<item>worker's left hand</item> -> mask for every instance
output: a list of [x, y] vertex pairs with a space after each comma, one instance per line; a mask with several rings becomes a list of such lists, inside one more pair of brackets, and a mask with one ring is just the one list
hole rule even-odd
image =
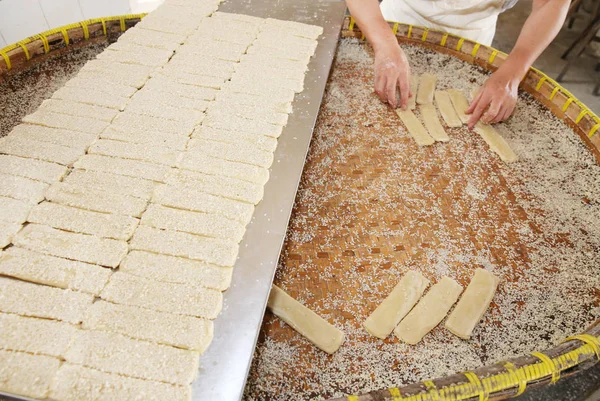
[[503, 121], [509, 118], [512, 114], [515, 108], [518, 96], [518, 86], [521, 80], [514, 78], [514, 74], [508, 74], [500, 69], [493, 73], [481, 88], [466, 111], [466, 114], [472, 114], [467, 125], [472, 129], [475, 124], [481, 119], [484, 123], [493, 123]]

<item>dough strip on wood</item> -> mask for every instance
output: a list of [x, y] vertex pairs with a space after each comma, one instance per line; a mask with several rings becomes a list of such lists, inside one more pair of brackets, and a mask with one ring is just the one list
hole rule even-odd
[[430, 282], [420, 273], [415, 271], [408, 271], [401, 279], [388, 296], [371, 314], [363, 324], [366, 330], [372, 335], [381, 339], [385, 339], [414, 306], [422, 295]]
[[463, 339], [469, 339], [475, 326], [480, 320], [488, 308], [496, 291], [499, 282], [498, 278], [491, 273], [483, 269], [476, 269], [473, 277], [463, 295], [452, 312], [449, 316], [445, 323], [445, 327], [454, 334]]
[[456, 89], [448, 89], [447, 91], [449, 94], [456, 113], [462, 122], [463, 124], [467, 124], [470, 116], [465, 113], [469, 107], [469, 103], [466, 97], [460, 90]]
[[433, 144], [435, 141], [429, 134], [425, 128], [418, 119], [412, 111], [408, 110], [404, 111], [400, 109], [397, 109], [396, 112], [401, 119], [405, 125], [408, 131], [415, 140], [419, 146], [427, 146]]
[[335, 353], [344, 341], [344, 333], [290, 296], [277, 286], [273, 285], [271, 291], [268, 302], [268, 306], [271, 311], [298, 332], [305, 337], [320, 349], [330, 354]]
[[432, 104], [426, 104], [420, 106], [421, 115], [424, 122], [426, 128], [430, 135], [437, 141], [448, 142], [449, 138], [442, 125], [439, 120], [435, 106]]
[[418, 91], [419, 84], [419, 80], [417, 76], [415, 75], [411, 75], [410, 78], [410, 90], [412, 94], [408, 101], [408, 109], [413, 111], [416, 107], [416, 102]]
[[433, 102], [435, 89], [437, 81], [437, 76], [429, 73], [424, 73], [421, 77], [419, 82], [416, 102], [420, 105], [424, 104], [428, 104]]
[[450, 95], [447, 91], [437, 90], [435, 93], [435, 101], [442, 117], [447, 125], [454, 128], [461, 127], [463, 123], [456, 112], [451, 100]]
[[394, 331], [395, 335], [401, 340], [412, 346], [420, 342], [422, 338], [441, 322], [460, 295], [462, 288], [457, 282], [448, 277], [443, 277], [439, 282], [435, 284], [411, 311], [400, 323]]
[[474, 125], [475, 131], [482, 137], [489, 146], [491, 150], [495, 152], [504, 162], [509, 163], [516, 161], [518, 158], [517, 156], [506, 141], [497, 131], [494, 127], [488, 124], [485, 124], [480, 121]]

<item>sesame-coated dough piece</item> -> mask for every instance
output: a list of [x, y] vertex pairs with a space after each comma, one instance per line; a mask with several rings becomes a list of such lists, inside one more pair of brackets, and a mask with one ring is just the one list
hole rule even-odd
[[449, 127], [461, 127], [463, 124], [456, 111], [453, 105], [449, 92], [441, 90], [437, 90], [435, 93], [435, 101], [437, 105], [438, 109], [444, 120]]
[[449, 138], [444, 128], [440, 122], [435, 106], [432, 104], [425, 104], [420, 106], [420, 110], [423, 121], [426, 128], [431, 137], [435, 140], [445, 142], [449, 141]]
[[55, 375], [58, 370], [61, 363], [59, 359], [42, 355], [34, 355], [27, 353], [0, 350], [0, 390], [7, 393], [25, 396], [37, 399], [45, 399]]
[[432, 145], [435, 141], [429, 134], [425, 128], [418, 119], [414, 113], [410, 110], [406, 110], [406, 111], [397, 108], [396, 112], [406, 127], [409, 133], [413, 138], [419, 146], [425, 146]]
[[425, 73], [421, 75], [419, 84], [418, 89], [416, 101], [419, 105], [431, 103], [433, 102], [435, 89], [437, 81], [437, 76], [429, 73]]

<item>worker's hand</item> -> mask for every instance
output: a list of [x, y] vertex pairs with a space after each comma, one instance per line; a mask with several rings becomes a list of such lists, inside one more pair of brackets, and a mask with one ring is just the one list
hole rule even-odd
[[[410, 92], [410, 68], [407, 57], [404, 52], [400, 47], [395, 37], [392, 37], [392, 39], [375, 47], [375, 61], [374, 65], [375, 79], [375, 92], [381, 101], [388, 103], [393, 108], [402, 107], [402, 109], [406, 109], [409, 97], [413, 95]], [[400, 102], [398, 105], [397, 96], [397, 92], [398, 88], [400, 92]]]
[[490, 77], [480, 89], [465, 114], [472, 114], [467, 124], [471, 129], [480, 119], [485, 123], [494, 123], [506, 120], [511, 116], [515, 108], [518, 96], [518, 86], [521, 79], [515, 78], [515, 74], [507, 73], [500, 69], [493, 73]]

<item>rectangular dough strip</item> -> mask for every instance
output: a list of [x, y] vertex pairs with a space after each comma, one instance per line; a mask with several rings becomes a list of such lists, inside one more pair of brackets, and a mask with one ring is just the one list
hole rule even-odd
[[505, 163], [510, 163], [519, 159], [506, 141], [493, 126], [480, 121], [475, 124], [474, 129], [485, 141], [493, 152], [495, 152]]
[[447, 91], [449, 94], [456, 113], [462, 122], [463, 124], [467, 124], [469, 120], [470, 116], [465, 113], [469, 107], [469, 103], [466, 97], [460, 90], [456, 89], [448, 89]]
[[411, 310], [418, 301], [429, 284], [429, 280], [424, 277], [421, 273], [414, 271], [408, 271], [401, 279], [391, 292], [368, 317], [363, 324], [366, 330], [372, 335], [381, 339], [385, 339]]
[[268, 308], [277, 316], [320, 349], [330, 354], [335, 353], [343, 343], [344, 339], [344, 333], [311, 310], [297, 301], [277, 286], [273, 285], [271, 291], [268, 301]]
[[445, 323], [445, 327], [454, 334], [463, 339], [470, 339], [473, 330], [485, 313], [489, 306], [494, 296], [499, 282], [498, 278], [488, 271], [479, 268], [475, 270], [475, 273], [463, 295], [452, 312], [449, 316]]
[[68, 173], [68, 168], [59, 164], [28, 158], [24, 158], [16, 156], [0, 154], [0, 173], [28, 178], [50, 184], [61, 180]]
[[429, 73], [424, 73], [420, 78], [420, 82], [419, 82], [416, 102], [420, 105], [424, 104], [428, 104], [433, 102], [434, 94], [437, 81], [437, 76]]
[[440, 122], [435, 106], [432, 104], [426, 104], [420, 106], [420, 112], [426, 128], [430, 135], [437, 141], [448, 142], [449, 138], [444, 128]]
[[435, 141], [429, 134], [425, 128], [411, 110], [404, 111], [400, 109], [396, 109], [396, 112], [406, 127], [409, 133], [413, 138], [419, 146], [425, 146], [432, 145]]
[[422, 338], [440, 323], [457, 300], [463, 289], [457, 282], [448, 277], [444, 277], [436, 284], [435, 284], [394, 330], [395, 335], [401, 340], [407, 344], [414, 345], [420, 342]]
[[440, 112], [447, 126], [454, 128], [461, 127], [463, 124], [461, 120], [456, 112], [451, 99], [450, 94], [446, 91], [441, 90], [437, 90], [435, 93], [435, 101]]
[[46, 399], [51, 385], [62, 361], [57, 358], [41, 355], [33, 355], [28, 353], [0, 350], [0, 390], [6, 392], [36, 399]]

